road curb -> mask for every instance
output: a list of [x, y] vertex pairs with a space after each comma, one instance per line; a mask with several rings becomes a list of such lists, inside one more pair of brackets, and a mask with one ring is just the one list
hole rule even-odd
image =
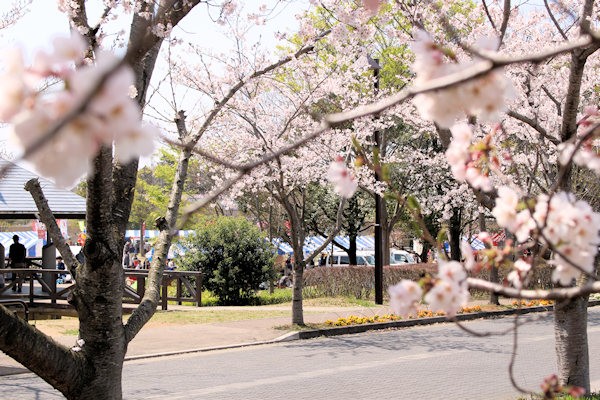
[[[412, 319], [338, 327], [334, 327], [300, 331], [289, 332], [271, 340], [242, 343], [226, 345], [147, 354], [131, 356], [126, 356], [124, 361], [132, 361], [155, 358], [214, 351], [280, 343], [291, 341], [309, 339], [325, 336], [326, 337], [350, 334], [362, 333], [373, 330], [377, 330], [401, 328], [450, 322], [446, 317], [431, 317], [427, 318]], [[511, 309], [496, 311], [487, 311], [457, 315], [455, 320], [462, 321], [497, 318], [518, 314], [521, 315], [540, 312], [548, 312], [553, 310], [554, 306], [539, 306], [516, 309]], [[4, 371], [0, 367], [0, 376], [7, 375], [13, 375], [31, 373], [30, 371], [24, 368], [10, 368], [6, 367]], [[600, 305], [600, 300], [590, 300], [587, 307], [594, 307]]]
[[[332, 336], [361, 333], [373, 330], [378, 330], [394, 328], [412, 327], [422, 325], [428, 325], [446, 322], [451, 322], [445, 317], [429, 317], [425, 318], [400, 320], [395, 321], [336, 327], [324, 328], [297, 332], [297, 339], [309, 339], [324, 336]], [[513, 315], [522, 315], [532, 313], [553, 311], [554, 306], [542, 306], [521, 308], [493, 311], [485, 311], [473, 313], [459, 314], [454, 318], [459, 321], [466, 321], [478, 319], [485, 319], [496, 318]], [[588, 308], [600, 305], [600, 300], [592, 300], [588, 302]]]
[[[246, 347], [279, 343], [298, 340], [310, 339], [325, 336], [336, 336], [340, 335], [361, 333], [373, 330], [377, 330], [408, 327], [423, 325], [428, 325], [447, 322], [451, 322], [445, 317], [431, 317], [425, 318], [413, 319], [339, 327], [324, 328], [318, 329], [290, 332], [271, 340], [209, 347], [176, 351], [125, 357], [125, 361], [130, 361], [161, 357], [239, 348]], [[464, 321], [480, 319], [496, 318], [518, 314], [526, 314], [538, 312], [547, 312], [553, 310], [553, 306], [540, 306], [496, 311], [487, 311], [456, 315], [457, 321]], [[593, 300], [588, 302], [588, 307], [592, 307], [600, 305], [600, 300]]]

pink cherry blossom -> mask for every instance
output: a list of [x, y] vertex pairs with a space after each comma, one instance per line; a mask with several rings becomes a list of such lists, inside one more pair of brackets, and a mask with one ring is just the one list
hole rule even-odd
[[[86, 97], [105, 73], [111, 70], [118, 61], [115, 56], [100, 50], [96, 51], [97, 64], [77, 67], [83, 58], [87, 43], [78, 34], [67, 38], [55, 38], [51, 52], [40, 51], [34, 57], [34, 63], [29, 69], [23, 65], [20, 53], [13, 53], [15, 57], [7, 59], [7, 69], [13, 74], [0, 89], [0, 117], [12, 124], [12, 139], [26, 150], [35, 145], [51, 126], [80, 105], [82, 98]], [[91, 161], [101, 146], [111, 146], [115, 142], [115, 154], [122, 160], [128, 161], [139, 155], [150, 155], [157, 130], [149, 126], [141, 126], [141, 112], [138, 104], [129, 95], [134, 81], [133, 72], [129, 68], [123, 67], [108, 77], [82, 113], [68, 123], [44, 146], [31, 154], [28, 158], [41, 174], [55, 179], [58, 185], [69, 186], [89, 170]], [[48, 93], [37, 93], [36, 80], [30, 77], [62, 79], [64, 88]]]
[[115, 138], [114, 145], [115, 156], [121, 161], [125, 163], [130, 161], [136, 157], [141, 156], [147, 156], [151, 154], [154, 149], [154, 140], [158, 138], [159, 132], [157, 128], [150, 124], [132, 126], [127, 130], [122, 132]]
[[438, 278], [445, 280], [452, 281], [458, 284], [462, 284], [465, 280], [467, 276], [462, 264], [456, 261], [451, 261], [447, 262], [443, 262], [439, 264]]
[[525, 261], [519, 258], [514, 264], [514, 269], [507, 275], [507, 279], [515, 288], [520, 289], [528, 284], [529, 278], [529, 272], [531, 269], [531, 265]]
[[[443, 128], [449, 128], [458, 120], [467, 116], [476, 116], [484, 122], [499, 121], [500, 115], [505, 109], [506, 100], [513, 96], [512, 84], [507, 80], [502, 72], [497, 70], [476, 79], [433, 92], [420, 94], [415, 97], [414, 103], [423, 118], [434, 121]], [[444, 63], [440, 49], [427, 33], [414, 33], [415, 43], [412, 48], [415, 53], [415, 61], [413, 69], [417, 75], [415, 82], [417, 86], [432, 79], [448, 76], [459, 71], [475, 62], [486, 62], [477, 60], [458, 61], [453, 59], [453, 63]]]
[[422, 296], [422, 289], [417, 283], [409, 280], [403, 279], [397, 284], [389, 287], [388, 291], [390, 298], [390, 305], [396, 314], [405, 317], [409, 315], [416, 315], [417, 311], [417, 306]]
[[492, 211], [493, 216], [496, 218], [498, 225], [512, 230], [516, 224], [517, 208], [519, 201], [519, 195], [513, 190], [506, 186], [501, 186], [498, 190], [498, 196], [496, 199], [496, 204]]
[[432, 289], [425, 295], [424, 300], [429, 304], [432, 311], [442, 311], [446, 313], [449, 318], [454, 317], [459, 310], [467, 304], [468, 300], [468, 291], [465, 285], [461, 285], [453, 281], [447, 280], [438, 280]]
[[382, 0], [363, 0], [363, 5], [369, 12], [373, 14], [377, 13], [382, 3]]
[[333, 184], [335, 192], [342, 197], [348, 198], [352, 197], [358, 187], [358, 183], [350, 170], [346, 166], [343, 160], [339, 158], [331, 163], [327, 175], [329, 182]]

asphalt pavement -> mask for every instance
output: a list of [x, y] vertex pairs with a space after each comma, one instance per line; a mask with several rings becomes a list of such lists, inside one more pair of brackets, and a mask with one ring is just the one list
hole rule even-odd
[[[235, 321], [195, 324], [175, 324], [149, 325], [143, 328], [129, 345], [126, 361], [131, 360], [241, 347], [277, 342], [311, 338], [318, 336], [329, 336], [352, 333], [357, 333], [372, 329], [385, 329], [415, 325], [439, 323], [445, 321], [443, 317], [398, 321], [386, 323], [340, 327], [326, 329], [298, 331], [290, 329], [291, 319], [291, 306], [267, 306], [270, 310], [289, 311], [289, 317], [284, 317], [253, 319], [242, 319]], [[365, 307], [324, 307], [304, 306], [305, 323], [320, 323], [342, 317], [355, 316], [369, 316], [389, 314], [392, 310], [387, 306]], [[0, 376], [29, 372], [22, 365], [0, 352]], [[76, 335], [54, 332], [50, 335], [58, 342], [70, 347], [75, 345]], [[463, 318], [472, 319], [496, 317], [516, 312], [511, 310], [500, 313], [488, 312], [481, 313], [465, 314]], [[170, 306], [170, 309], [194, 310], [197, 308], [181, 306]], [[538, 307], [526, 311], [547, 311], [549, 307]], [[258, 307], [239, 307], [240, 311], [256, 309]], [[474, 302], [470, 305], [483, 304], [486, 302]], [[219, 307], [210, 307], [218, 311]]]
[[[513, 376], [515, 384], [529, 391], [539, 391], [540, 384], [549, 374], [556, 373], [552, 312], [543, 312], [520, 317], [523, 324], [518, 331], [518, 345], [515, 351], [512, 334], [502, 334], [514, 326], [514, 318], [480, 319], [463, 323], [470, 329], [489, 336], [475, 338], [452, 323], [445, 323], [401, 329], [391, 329], [356, 334], [300, 340], [214, 351], [199, 352], [126, 361], [123, 372], [123, 397], [128, 400], [191, 399], [232, 400], [276, 400], [283, 399], [308, 400], [324, 398], [331, 400], [399, 398], [461, 400], [467, 399], [514, 400], [520, 396], [508, 377]], [[32, 373], [0, 377], [0, 386], [10, 390], [10, 400], [57, 399], [64, 397]], [[600, 359], [592, 355], [600, 353], [600, 309], [596, 306], [589, 311], [590, 376], [592, 388], [598, 391], [600, 380]], [[511, 374], [508, 367], [514, 350], [516, 357]]]

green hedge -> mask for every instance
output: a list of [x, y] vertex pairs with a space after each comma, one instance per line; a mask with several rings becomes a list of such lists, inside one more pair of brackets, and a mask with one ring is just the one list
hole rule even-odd
[[[374, 267], [362, 266], [352, 266], [348, 267], [318, 267], [304, 270], [304, 285], [303, 294], [304, 298], [328, 297], [347, 296], [362, 299], [374, 299]], [[433, 275], [437, 273], [438, 264], [432, 263], [421, 263], [419, 264], [408, 264], [400, 266], [385, 266], [383, 273], [384, 292], [387, 293], [387, 288], [403, 279], [418, 280], [427, 273]], [[552, 267], [544, 266], [536, 269], [529, 287], [548, 288], [552, 286], [551, 281]], [[483, 270], [476, 277], [487, 281], [489, 277], [489, 270]], [[510, 270], [505, 268], [499, 271], [499, 280], [503, 281]], [[484, 292], [471, 290], [471, 296], [480, 297], [488, 294]]]

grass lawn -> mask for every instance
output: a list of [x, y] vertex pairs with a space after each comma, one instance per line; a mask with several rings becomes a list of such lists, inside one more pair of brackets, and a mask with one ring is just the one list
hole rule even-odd
[[[148, 327], [175, 324], [203, 324], [267, 318], [286, 317], [291, 317], [291, 301], [262, 306], [208, 307], [199, 307], [191, 306], [185, 310], [158, 310], [149, 322]], [[64, 317], [60, 319], [31, 321], [30, 323], [49, 335], [63, 335], [78, 336], [78, 319], [71, 317]], [[376, 305], [371, 301], [360, 300], [348, 298], [319, 298], [317, 299], [308, 299], [303, 302], [306, 307], [373, 307]], [[305, 310], [306, 314], [315, 313], [309, 310]], [[128, 319], [130, 315], [125, 315], [124, 322]], [[276, 293], [277, 297], [282, 297], [282, 293]]]

